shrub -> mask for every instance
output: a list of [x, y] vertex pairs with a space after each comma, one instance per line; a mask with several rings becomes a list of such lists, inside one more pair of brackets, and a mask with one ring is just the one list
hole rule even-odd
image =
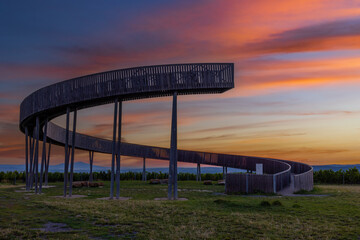
[[270, 201], [263, 201], [260, 203], [261, 206], [268, 207], [272, 205], [268, 202]]
[[275, 201], [271, 204], [274, 206], [282, 206], [282, 203], [278, 200]]
[[218, 199], [214, 200], [214, 203], [220, 204], [229, 203], [229, 201], [227, 200], [221, 199]]

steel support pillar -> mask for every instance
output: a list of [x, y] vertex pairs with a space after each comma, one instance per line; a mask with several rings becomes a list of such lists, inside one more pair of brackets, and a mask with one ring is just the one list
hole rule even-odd
[[199, 163], [199, 181], [202, 181], [201, 176], [201, 165]]
[[120, 195], [120, 171], [121, 145], [121, 141], [122, 131], [121, 133], [122, 127], [122, 101], [120, 100], [118, 104], [119, 105], [118, 120], [118, 136], [117, 147], [116, 166], [116, 199], [119, 199]]
[[227, 179], [226, 178], [227, 172], [227, 167], [223, 166], [223, 180]]
[[28, 154], [28, 129], [29, 128], [25, 127], [25, 148], [26, 146], [25, 151], [25, 176], [26, 186], [26, 190], [29, 190], [29, 186], [28, 175], [29, 175], [28, 170], [28, 161], [29, 163]]
[[39, 140], [39, 125], [40, 125], [39, 121], [39, 117], [36, 117], [36, 139], [35, 156], [35, 192], [37, 195], [38, 191], [38, 182], [39, 178], [38, 173], [38, 162]]
[[196, 181], [200, 181], [198, 179], [199, 172], [198, 171], [198, 165], [197, 163], [196, 174]]
[[65, 143], [65, 155], [64, 172], [64, 191], [63, 196], [66, 197], [67, 193], [68, 174], [69, 154], [68, 152], [69, 150], [69, 121], [70, 109], [68, 106], [66, 116], [66, 126]]
[[34, 180], [34, 169], [35, 163], [34, 159], [35, 141], [35, 136], [36, 128], [33, 128], [33, 136], [34, 137], [30, 138], [30, 169], [29, 184], [29, 188], [32, 189]]
[[49, 142], [48, 152], [45, 170], [45, 186], [49, 185], [48, 184], [48, 174], [49, 168], [50, 158], [51, 146], [51, 142]]
[[173, 97], [172, 115], [171, 134], [171, 141], [170, 154], [169, 171], [168, 192], [168, 198], [169, 200], [173, 199], [176, 200], [178, 196], [177, 189], [177, 92], [174, 92]]
[[73, 178], [74, 162], [75, 144], [76, 131], [77, 117], [77, 110], [76, 107], [73, 113], [73, 123], [72, 140], [72, 144], [71, 157], [70, 174], [69, 191], [69, 197], [73, 196], [72, 195], [72, 188]]
[[201, 181], [201, 170], [200, 163], [198, 163], [197, 166], [197, 176], [196, 180], [199, 181]]
[[43, 180], [44, 172], [44, 167], [46, 159], [46, 145], [47, 129], [48, 119], [46, 119], [44, 127], [43, 138], [42, 156], [41, 165], [40, 178], [39, 193], [43, 192], [42, 191]]
[[118, 99], [115, 100], [114, 109], [114, 115], [113, 132], [113, 136], [112, 153], [111, 170], [111, 178], [110, 195], [110, 199], [113, 199], [114, 191], [114, 172], [115, 164], [116, 146], [116, 136], [117, 118], [118, 100]]
[[[67, 155], [68, 163], [68, 170], [69, 168], [70, 160], [71, 152], [71, 148], [69, 142], [68, 145], [69, 143], [68, 148], [68, 157]], [[68, 179], [69, 181], [69, 178]]]
[[172, 199], [172, 195], [173, 179], [172, 181], [173, 177], [173, 162], [172, 164], [173, 159], [171, 155], [172, 155], [171, 152], [172, 152], [170, 148], [170, 156], [169, 165], [168, 182], [168, 200], [171, 200]]
[[90, 169], [89, 182], [93, 182], [93, 171], [92, 173], [93, 167], [93, 163], [94, 151], [89, 151], [89, 157], [90, 165]]
[[146, 159], [147, 158], [143, 157], [143, 170], [142, 177], [142, 181], [147, 181], [146, 172]]
[[31, 136], [29, 134], [29, 166], [28, 181], [27, 179], [28, 183], [28, 190], [32, 189], [31, 188], [32, 172], [33, 153], [33, 149], [32, 145], [33, 147], [32, 141], [33, 141]]

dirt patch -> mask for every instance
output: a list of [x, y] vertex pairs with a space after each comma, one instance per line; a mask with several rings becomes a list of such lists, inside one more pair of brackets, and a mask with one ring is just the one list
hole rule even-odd
[[[165, 201], [169, 199], [167, 198], [156, 198], [153, 200], [158, 201]], [[189, 199], [185, 198], [179, 198], [174, 201], [187, 201]], [[171, 200], [169, 201], [173, 201], [174, 200]]]
[[318, 194], [289, 194], [287, 195], [282, 195], [285, 197], [327, 197], [331, 195], [321, 194], [322, 195]]
[[[211, 193], [215, 191], [203, 189], [178, 189], [178, 192], [200, 192]], [[163, 191], [168, 191], [168, 189], [159, 189]], [[144, 190], [146, 190], [145, 188]]]
[[96, 199], [103, 200], [119, 200], [122, 201], [129, 200], [132, 198], [130, 197], [119, 197], [118, 199], [115, 197], [112, 199], [109, 198], [111, 197], [104, 197], [102, 198], [98, 198]]
[[122, 234], [116, 235], [110, 235], [110, 237], [115, 238], [120, 238], [131, 239], [135, 239], [137, 234], [137, 232], [131, 232], [129, 233]]
[[184, 192], [205, 192], [209, 193], [214, 192], [212, 190], [208, 190], [194, 189], [178, 189], [179, 192], [183, 191]]
[[283, 196], [273, 195], [239, 195], [242, 197], [257, 198], [280, 198]]
[[49, 186], [43, 186], [41, 187], [45, 189], [48, 188], [53, 188], [57, 186], [47, 185]]
[[37, 228], [32, 230], [39, 230], [45, 232], [50, 232], [54, 233], [59, 232], [67, 232], [72, 231], [74, 230], [66, 225], [68, 224], [61, 223], [48, 222], [42, 226], [44, 227], [42, 228]]
[[53, 196], [53, 197], [57, 198], [61, 198], [72, 199], [79, 198], [88, 197], [85, 195], [72, 195], [71, 197], [67, 195], [65, 198], [62, 194], [61, 196]]
[[0, 189], [14, 188], [24, 186], [22, 185], [11, 185], [3, 184], [5, 185], [0, 184]]
[[212, 195], [219, 196], [227, 196], [227, 194], [218, 192], [213, 192]]
[[33, 192], [30, 190], [16, 190], [13, 192], [22, 193]]

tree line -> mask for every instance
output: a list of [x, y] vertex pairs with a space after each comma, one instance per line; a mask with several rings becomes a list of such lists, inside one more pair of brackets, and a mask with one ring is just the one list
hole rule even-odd
[[341, 169], [337, 171], [329, 170], [323, 170], [315, 171], [314, 174], [314, 183], [318, 183], [337, 184], [360, 184], [360, 174], [359, 170], [355, 167], [354, 168], [350, 168], [345, 171]]
[[[25, 172], [11, 171], [6, 172], [0, 172], [0, 182], [7, 182], [12, 183], [21, 182], [25, 182]], [[93, 172], [93, 177], [94, 181], [110, 181], [111, 177], [111, 171], [109, 170], [107, 171]], [[142, 180], [142, 172], [126, 172], [124, 173], [120, 173], [120, 180]], [[168, 179], [168, 173], [158, 172], [146, 172], [146, 179], [150, 180], [151, 179]], [[64, 174], [59, 172], [48, 172], [48, 182], [52, 182], [63, 181], [64, 178]], [[223, 179], [223, 174], [219, 173], [209, 174], [211, 173], [201, 174], [201, 180], [210, 180], [215, 181]], [[178, 175], [178, 180], [182, 181], [191, 180], [196, 180], [196, 174], [190, 173], [181, 173], [181, 171]], [[73, 181], [88, 181], [90, 174], [88, 173], [73, 173]]]
[[[320, 170], [314, 172], [314, 183], [337, 184], [360, 184], [360, 173], [358, 169], [354, 167], [349, 169], [345, 171], [341, 169], [337, 171], [329, 170]], [[0, 182], [8, 182], [12, 183], [21, 182], [25, 182], [25, 172], [11, 171], [5, 172], [1, 171], [0, 174]], [[120, 174], [120, 180], [142, 180], [142, 172], [126, 172]], [[111, 175], [111, 170], [107, 171], [94, 172], [93, 175], [94, 181], [110, 181]], [[223, 173], [205, 173], [201, 175], [201, 180], [208, 180], [217, 181], [223, 179]], [[168, 179], [168, 173], [156, 172], [147, 172], [146, 177], [148, 180], [153, 179]], [[64, 174], [59, 172], [48, 172], [48, 181], [51, 182], [63, 181]], [[196, 181], [196, 174], [190, 173], [178, 173], [178, 180], [183, 181], [189, 180]], [[88, 181], [89, 177], [89, 173], [74, 173], [73, 177], [74, 181]]]

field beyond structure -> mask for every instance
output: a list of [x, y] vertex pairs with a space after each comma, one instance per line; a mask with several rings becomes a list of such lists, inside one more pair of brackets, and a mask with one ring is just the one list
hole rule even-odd
[[179, 181], [179, 197], [189, 199], [185, 201], [155, 201], [154, 198], [163, 198], [167, 196], [167, 185], [153, 185], [139, 181], [121, 181], [120, 195], [124, 200], [103, 200], [109, 195], [110, 183], [106, 181], [104, 186], [97, 188], [85, 187], [72, 189], [74, 195], [84, 195], [80, 198], [66, 199], [59, 197], [63, 192], [62, 183], [50, 183], [53, 187], [43, 189], [43, 194], [37, 195], [24, 191], [24, 185], [16, 185], [0, 184], [0, 239], [42, 238], [49, 239], [55, 238], [66, 239], [237, 239], [241, 238], [256, 239], [360, 239], [360, 185], [315, 185], [314, 191], [304, 193], [324, 196], [311, 196], [283, 197], [275, 195], [224, 195], [224, 186], [218, 185], [205, 185], [199, 182], [191, 181]]

